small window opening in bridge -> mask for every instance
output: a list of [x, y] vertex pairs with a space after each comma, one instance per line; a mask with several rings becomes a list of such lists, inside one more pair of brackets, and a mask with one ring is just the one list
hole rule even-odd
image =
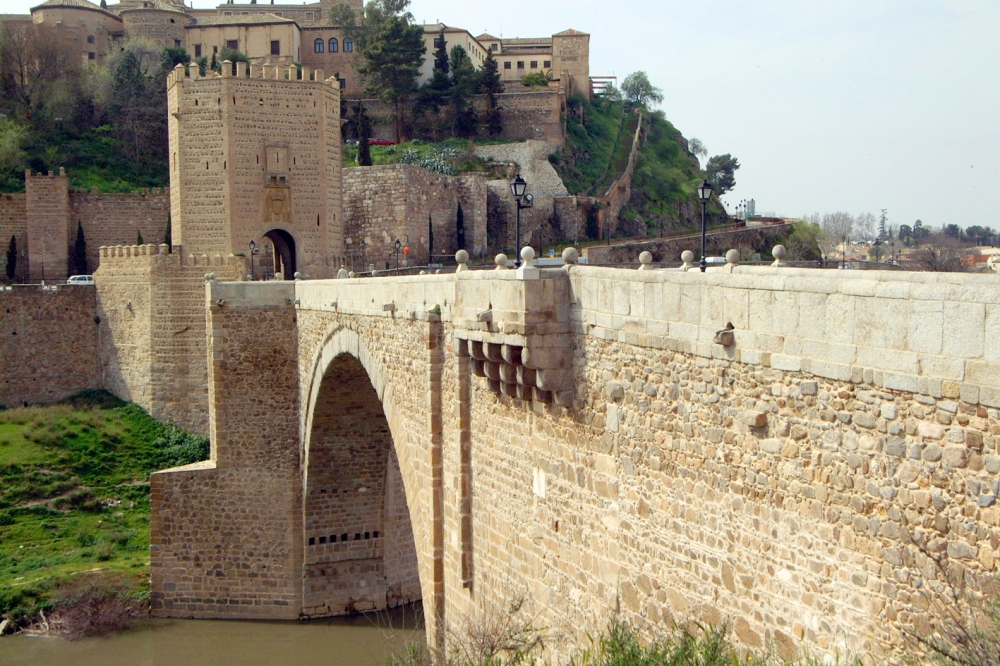
[[559, 531], [559, 522], [560, 521], [556, 520], [554, 522], [554, 531], [557, 532]]
[[371, 539], [370, 538], [370, 532], [365, 532], [364, 535], [365, 540]]
[[224, 170], [227, 169], [227, 161], [224, 161]]
[[297, 158], [295, 157], [293, 157], [293, 165], [297, 165]]
[[320, 544], [324, 544], [327, 542], [327, 538], [326, 536], [323, 536], [319, 537], [319, 542]]
[[374, 531], [373, 534], [373, 538], [379, 538], [380, 531]]
[[256, 164], [259, 164], [259, 155], [257, 155], [256, 158]]
[[195, 102], [195, 106], [199, 106], [199, 101], [196, 97]]
[[236, 102], [236, 98], [237, 97], [233, 96], [233, 103], [235, 106]]
[[320, 216], [321, 215], [317, 214], [317, 218], [316, 222], [317, 226], [320, 226]]
[[217, 105], [220, 106], [221, 106], [221, 97], [217, 98]]
[[354, 540], [360, 540], [361, 538], [361, 534], [359, 533], [355, 533], [354, 538]]
[[337, 535], [330, 535], [329, 539], [330, 541], [330, 543], [336, 543], [337, 541]]
[[347, 533], [343, 533], [341, 536], [341, 541], [344, 542], [348, 541], [348, 535]]
[[308, 541], [308, 545], [312, 546], [315, 545], [315, 537], [310, 537]]
[[209, 162], [206, 162], [206, 170], [210, 169], [209, 168]]

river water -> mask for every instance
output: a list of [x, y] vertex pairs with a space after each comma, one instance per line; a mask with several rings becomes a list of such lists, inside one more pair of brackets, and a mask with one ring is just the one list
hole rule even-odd
[[293, 622], [271, 622], [155, 619], [120, 635], [104, 638], [87, 638], [74, 641], [17, 635], [0, 638], [0, 666], [284, 666], [383, 666], [388, 655], [401, 654], [408, 643], [424, 643], [423, 623], [419, 603], [380, 613], [303, 623]]

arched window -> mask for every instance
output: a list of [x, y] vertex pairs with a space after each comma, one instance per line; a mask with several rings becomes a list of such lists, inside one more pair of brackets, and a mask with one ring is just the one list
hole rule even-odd
[[[339, 51], [339, 44], [337, 38], [330, 38], [328, 46], [329, 48], [329, 52], [334, 53]], [[346, 44], [345, 47], [346, 50]]]
[[314, 43], [314, 53], [324, 53], [324, 41], [321, 39], [316, 39]]
[[352, 52], [353, 50], [353, 41], [350, 39], [345, 39], [344, 42], [344, 52]]

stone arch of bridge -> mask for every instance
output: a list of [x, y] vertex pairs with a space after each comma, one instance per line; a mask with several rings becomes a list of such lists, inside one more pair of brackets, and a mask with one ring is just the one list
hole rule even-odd
[[436, 573], [426, 527], [431, 516], [420, 500], [430, 492], [421, 485], [419, 453], [411, 453], [411, 438], [395, 404], [393, 387], [381, 361], [372, 354], [357, 331], [337, 326], [326, 334], [313, 359], [301, 425], [303, 448], [303, 612], [307, 615], [333, 615], [389, 607], [434, 595]]

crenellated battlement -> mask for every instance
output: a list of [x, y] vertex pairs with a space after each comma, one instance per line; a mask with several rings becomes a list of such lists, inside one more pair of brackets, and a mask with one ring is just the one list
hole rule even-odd
[[165, 265], [173, 265], [177, 267], [238, 267], [245, 263], [245, 258], [231, 254], [225, 257], [220, 253], [209, 254], [205, 253], [185, 253], [182, 248], [178, 247], [172, 253], [166, 243], [156, 244], [104, 246], [99, 248], [101, 267], [121, 267], [127, 264], [133, 265], [144, 262], [148, 264]]
[[287, 83], [316, 84], [326, 85], [339, 92], [340, 86], [339, 81], [336, 77], [325, 78], [324, 70], [304, 67], [272, 65], [240, 62], [235, 63], [235, 74], [232, 61], [222, 61], [221, 73], [208, 69], [202, 76], [199, 65], [192, 63], [185, 65], [179, 63], [167, 77], [168, 90], [179, 83], [191, 81], [227, 79], [239, 80], [246, 79], [283, 81]]

